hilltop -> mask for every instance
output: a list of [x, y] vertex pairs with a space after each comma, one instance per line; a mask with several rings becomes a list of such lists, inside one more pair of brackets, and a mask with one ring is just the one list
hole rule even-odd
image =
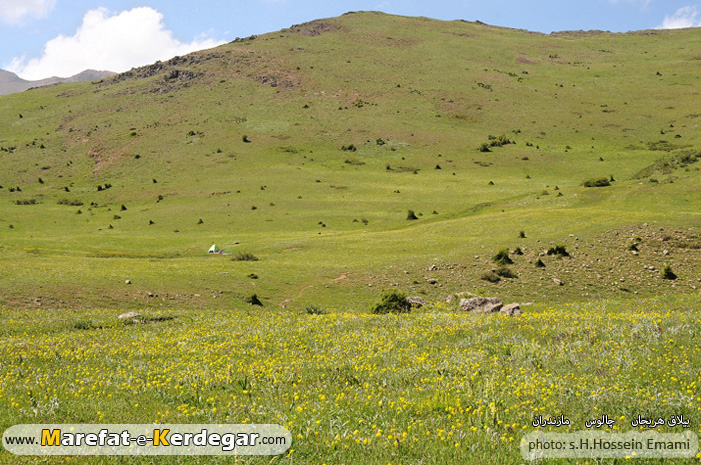
[[[437, 300], [458, 292], [496, 294], [523, 301], [569, 301], [621, 296], [697, 293], [700, 254], [698, 97], [701, 30], [540, 34], [461, 21], [442, 21], [363, 12], [314, 21], [89, 82], [38, 89], [0, 98], [0, 259], [4, 272], [0, 304], [12, 307], [239, 306], [254, 292], [271, 308], [315, 304], [362, 311], [382, 288], [398, 288]], [[503, 247], [512, 251], [514, 277], [492, 283], [480, 278], [497, 267], [490, 259]], [[234, 261], [205, 253], [213, 242], [235, 255], [246, 251], [260, 261]], [[544, 253], [557, 244], [565, 245], [571, 256], [559, 259]], [[662, 279], [659, 271], [669, 264], [679, 276], [676, 281]], [[585, 180], [604, 178], [609, 187], [583, 187]]]
[[33, 88], [52, 85], [62, 83], [71, 83], [91, 81], [112, 76], [117, 74], [109, 71], [86, 70], [73, 76], [67, 78], [53, 77], [35, 81], [30, 81], [23, 79], [11, 72], [0, 69], [0, 95], [6, 95], [24, 91]]

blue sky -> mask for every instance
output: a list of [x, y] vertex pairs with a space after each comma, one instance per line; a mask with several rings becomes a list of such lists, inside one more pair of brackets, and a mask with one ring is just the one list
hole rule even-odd
[[55, 75], [66, 77], [89, 68], [110, 70], [119, 72], [232, 40], [237, 37], [274, 31], [312, 19], [336, 16], [348, 11], [373, 10], [408, 16], [424, 16], [447, 20], [457, 19], [478, 20], [495, 25], [545, 32], [579, 29], [598, 29], [619, 32], [645, 29], [701, 26], [701, 0], [435, 0], [431, 2], [414, 0], [217, 0], [196, 2], [180, 0], [0, 0], [0, 68], [12, 71], [27, 79], [38, 79]]

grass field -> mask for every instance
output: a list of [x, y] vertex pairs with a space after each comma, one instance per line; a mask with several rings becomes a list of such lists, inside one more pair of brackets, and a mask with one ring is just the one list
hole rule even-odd
[[[545, 35], [460, 21], [446, 22], [373, 13], [351, 13], [245, 39], [96, 82], [41, 88], [0, 99], [0, 426], [32, 422], [270, 422], [283, 424], [295, 435], [294, 453], [264, 463], [521, 463], [518, 444], [535, 414], [567, 414], [577, 426], [593, 415], [610, 414], [623, 432], [633, 415], [682, 414], [699, 426], [699, 357], [697, 341], [701, 279], [701, 136], [698, 127], [700, 29], [622, 33], [574, 32]], [[459, 313], [453, 296], [462, 293], [500, 297], [506, 302], [530, 303], [520, 318], [476, 317]], [[432, 306], [401, 317], [370, 315], [369, 308], [387, 288], [426, 298]], [[514, 262], [498, 283], [483, 279], [498, 268], [492, 257], [505, 248]], [[125, 324], [115, 317], [131, 309], [144, 314], [143, 323]], [[207, 255], [213, 243], [230, 255]], [[3, 452], [2, 461], [32, 463]], [[310, 305], [325, 309], [325, 315], [307, 315]], [[547, 254], [559, 245], [569, 256]], [[246, 303], [254, 293], [264, 306]], [[664, 279], [667, 266], [677, 279]], [[234, 260], [240, 253], [258, 260]]]
[[[614, 432], [629, 431], [632, 418], [682, 415], [691, 421], [693, 432], [701, 432], [699, 320], [699, 296], [630, 301], [602, 301], [583, 304], [530, 307], [521, 317], [465, 316], [442, 303], [402, 316], [339, 312], [317, 315], [285, 311], [271, 313], [262, 310], [144, 311], [141, 323], [118, 322], [115, 311], [4, 311], [0, 352], [3, 363], [0, 401], [12, 407], [2, 416], [2, 427], [20, 423], [272, 423], [284, 425], [294, 435], [293, 450], [283, 457], [240, 459], [240, 463], [366, 463], [370, 464], [455, 463], [523, 463], [518, 449], [521, 436], [536, 430], [532, 425], [534, 416], [567, 416], [572, 423], [567, 432], [584, 430], [584, 422], [606, 414], [615, 419]], [[66, 458], [69, 463], [127, 463], [128, 458]], [[218, 463], [211, 458], [167, 458], [157, 463]], [[35, 463], [35, 459], [5, 454], [0, 456], [5, 463]], [[673, 463], [699, 463], [694, 459]]]

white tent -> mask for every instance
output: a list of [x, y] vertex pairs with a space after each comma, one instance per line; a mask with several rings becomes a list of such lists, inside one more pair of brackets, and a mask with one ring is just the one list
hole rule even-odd
[[224, 252], [215, 244], [213, 244], [210, 248], [208, 252], [208, 253], [213, 254], [221, 254]]

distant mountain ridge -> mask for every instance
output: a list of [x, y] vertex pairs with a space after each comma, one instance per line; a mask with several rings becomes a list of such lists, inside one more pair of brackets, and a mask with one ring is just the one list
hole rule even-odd
[[110, 71], [101, 71], [89, 69], [68, 78], [52, 77], [35, 81], [31, 81], [25, 80], [13, 73], [5, 70], [0, 69], [0, 95], [6, 95], [25, 91], [31, 88], [46, 86], [61, 83], [71, 83], [89, 81], [103, 79], [117, 74]]

